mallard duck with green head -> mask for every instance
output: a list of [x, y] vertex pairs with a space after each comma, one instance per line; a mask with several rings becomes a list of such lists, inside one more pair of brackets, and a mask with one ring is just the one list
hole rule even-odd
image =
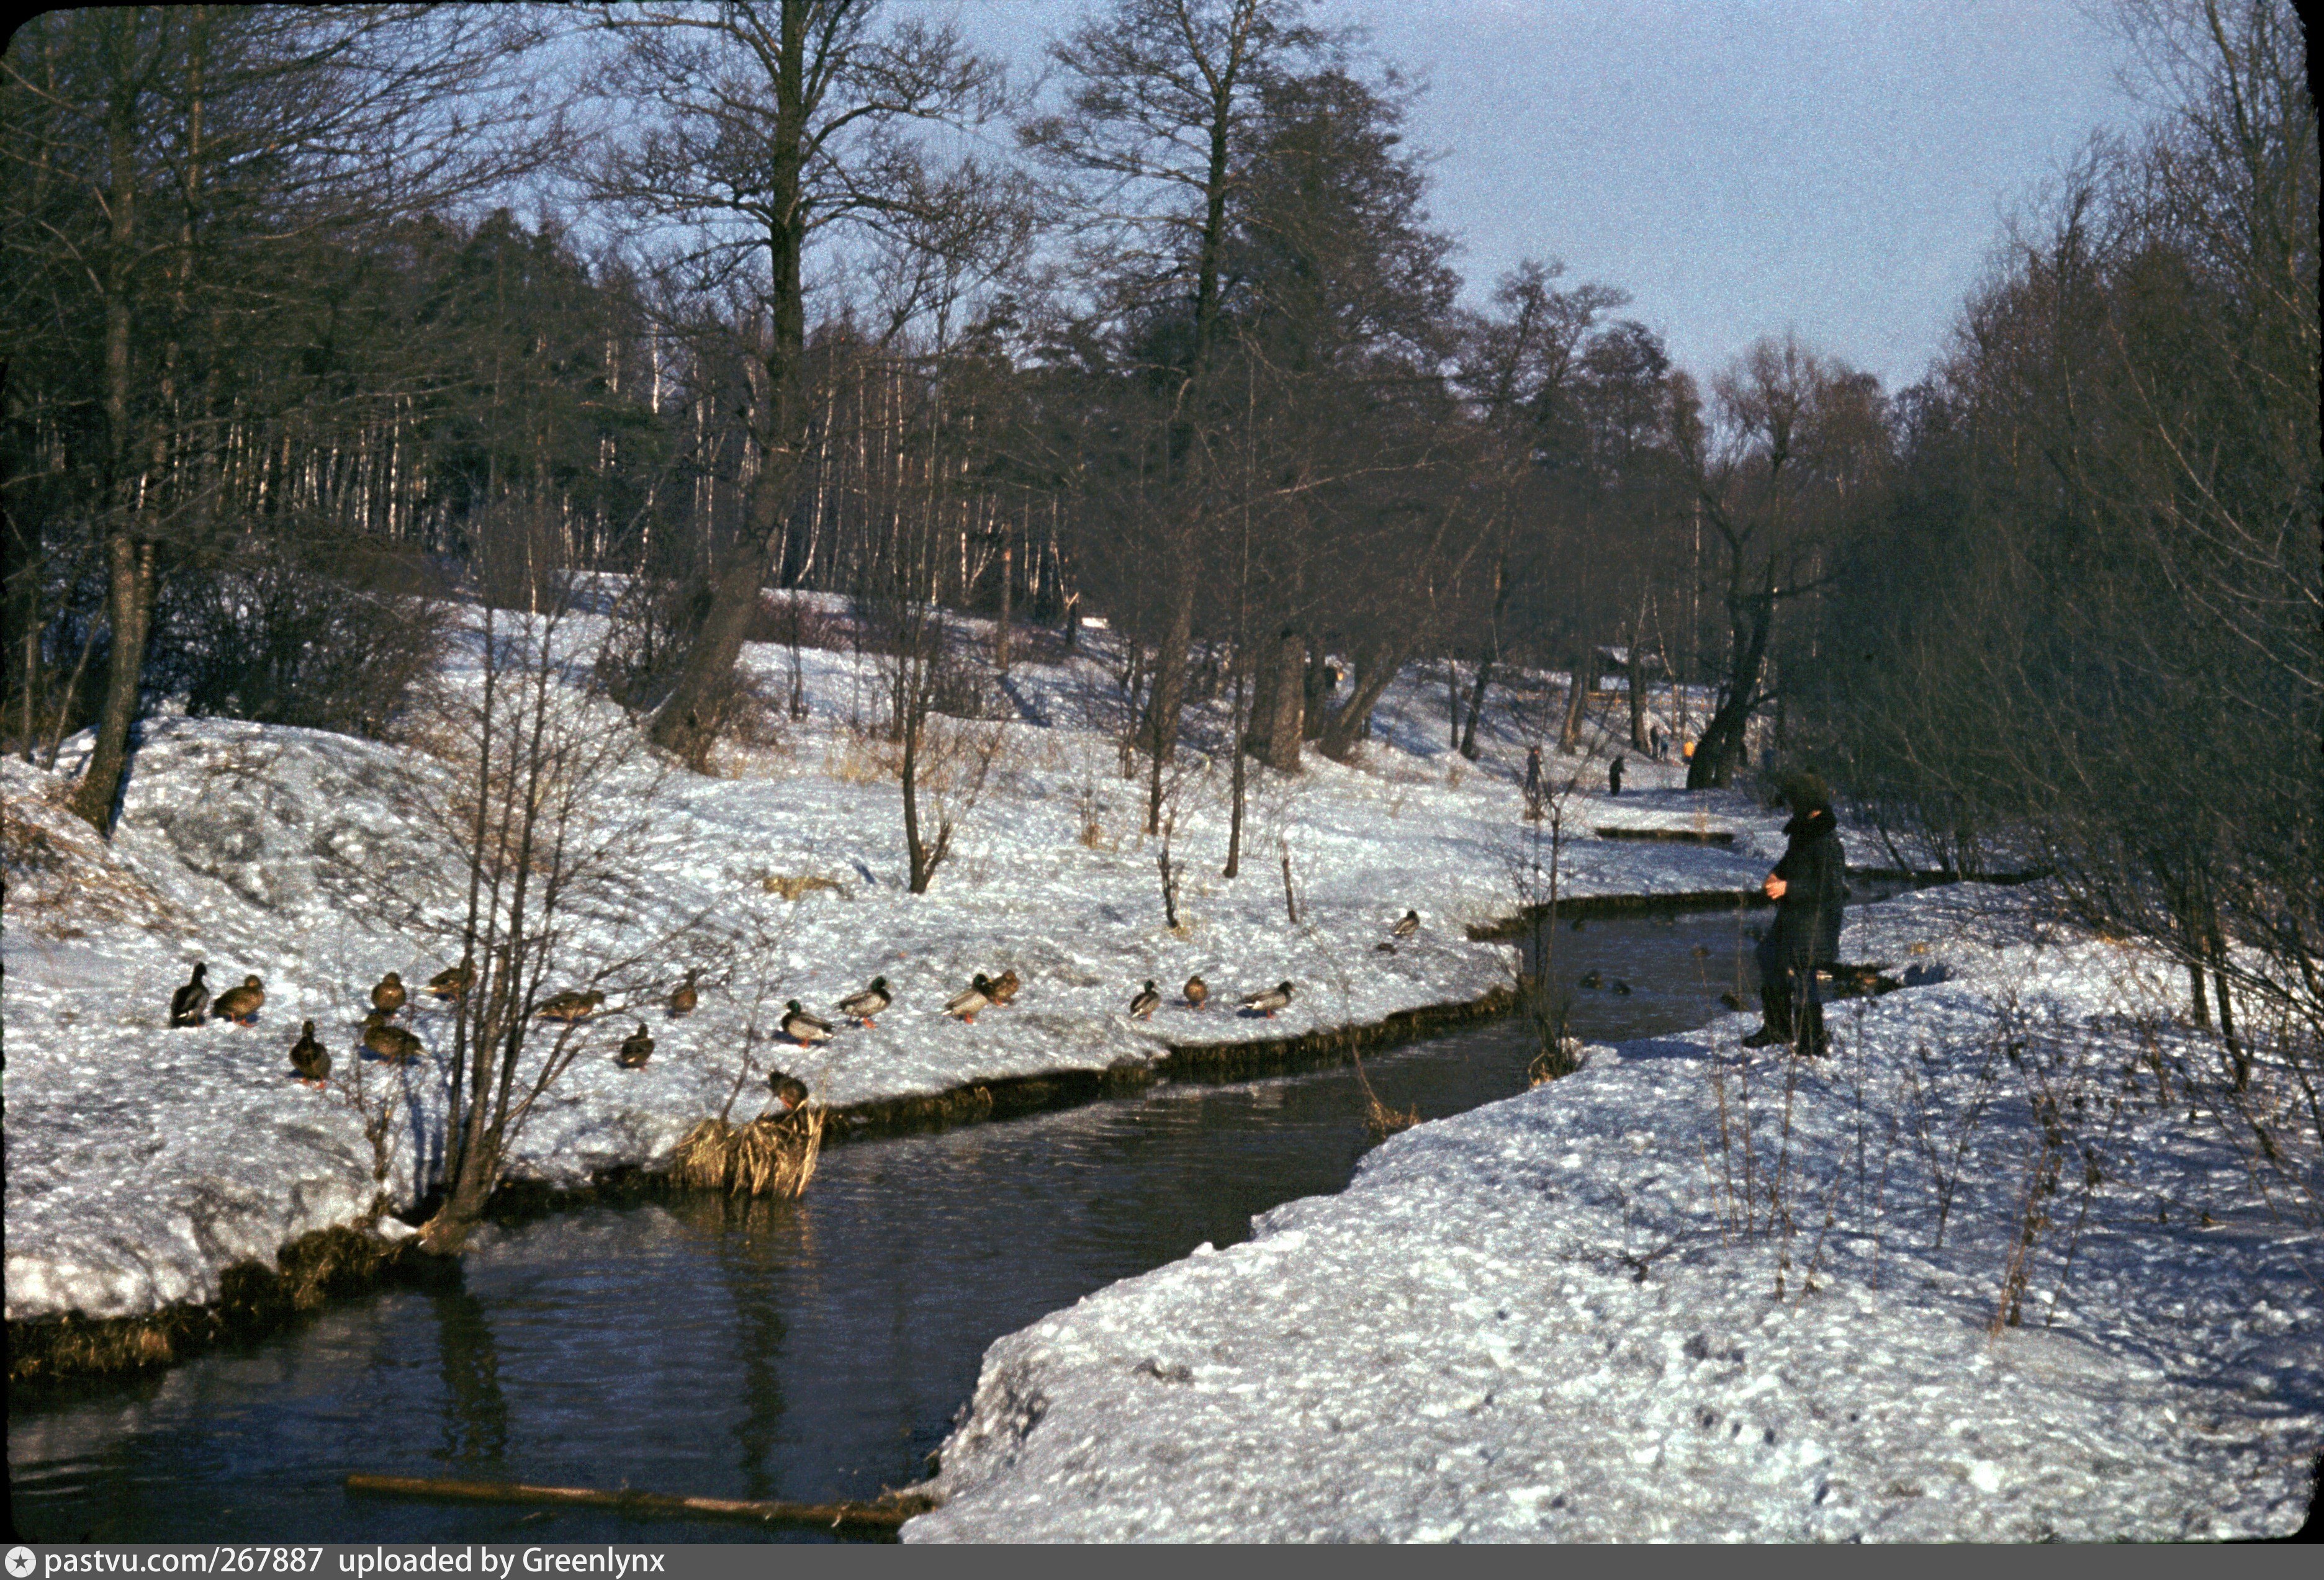
[[802, 1047], [830, 1041], [833, 1030], [830, 1024], [805, 1011], [799, 1000], [793, 999], [787, 1002], [786, 1014], [779, 1024], [782, 1033]]
[[876, 976], [864, 989], [839, 1001], [837, 1010], [865, 1028], [874, 1027], [876, 1015], [886, 1011], [892, 1002], [892, 996], [885, 976]]
[[1269, 1018], [1291, 1002], [1295, 992], [1294, 984], [1286, 979], [1269, 988], [1259, 990], [1244, 996], [1239, 1003], [1244, 1011], [1257, 1013]]
[[1153, 979], [1147, 979], [1143, 988], [1133, 998], [1128, 1011], [1132, 1019], [1149, 1020], [1161, 1005], [1161, 997]]
[[969, 988], [949, 998], [944, 1006], [945, 1015], [955, 1016], [967, 1024], [973, 1024], [976, 1015], [991, 1005], [990, 991], [991, 984], [983, 973], [976, 973]]

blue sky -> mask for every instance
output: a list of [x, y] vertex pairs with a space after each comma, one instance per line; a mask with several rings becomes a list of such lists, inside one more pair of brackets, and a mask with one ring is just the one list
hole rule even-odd
[[[1914, 381], [1939, 350], [1961, 298], [1987, 266], [2006, 213], [2025, 204], [2099, 126], [2126, 130], [2136, 116], [2114, 81], [2124, 51], [2098, 11], [2058, 0], [1322, 0], [1324, 18], [1369, 26], [1376, 53], [1427, 85], [1411, 124], [1415, 141], [1436, 152], [1434, 216], [1463, 243], [1457, 263], [1480, 300], [1496, 275], [1526, 254], [1563, 258], [1574, 279], [1599, 280], [1633, 292], [1629, 313], [1663, 332], [1680, 363], [1708, 375], [1759, 335], [1794, 327], [1812, 344], [1899, 385]], [[1022, 74], [1038, 69], [1042, 39], [1073, 22], [1084, 0], [919, 0]]]

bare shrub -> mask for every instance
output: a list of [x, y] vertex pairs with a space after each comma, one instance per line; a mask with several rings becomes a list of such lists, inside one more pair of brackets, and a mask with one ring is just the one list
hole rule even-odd
[[451, 625], [451, 611], [425, 563], [359, 539], [261, 540], [173, 576], [158, 606], [147, 683], [165, 692], [183, 692], [188, 712], [383, 739], [409, 709], [417, 685], [442, 660]]

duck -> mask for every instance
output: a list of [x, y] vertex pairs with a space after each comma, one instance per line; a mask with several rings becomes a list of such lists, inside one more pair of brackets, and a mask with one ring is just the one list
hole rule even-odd
[[1692, 947], [1692, 952], [1694, 958], [1701, 959], [1709, 958], [1712, 952], [1708, 945], [1700, 943]]
[[1147, 979], [1142, 990], [1132, 998], [1129, 1010], [1131, 1018], [1150, 1019], [1160, 1005], [1161, 997], [1153, 979]]
[[1395, 938], [1408, 938], [1416, 933], [1421, 924], [1416, 910], [1408, 909], [1402, 918], [1390, 928], [1390, 935]]
[[853, 1018], [861, 1027], [874, 1027], [876, 1015], [886, 1011], [892, 1002], [892, 996], [884, 975], [875, 977], [865, 988], [840, 1001], [836, 1007], [840, 1013]]
[[1575, 917], [1571, 923], [1570, 928], [1571, 932], [1579, 932], [1585, 930], [1586, 918], [1581, 917]]
[[1021, 985], [1017, 973], [1011, 969], [1005, 969], [999, 977], [992, 979], [986, 988], [987, 997], [994, 1006], [1007, 1006], [1012, 1002]]
[[536, 1018], [553, 1019], [573, 1024], [588, 1018], [604, 1002], [605, 996], [602, 990], [593, 989], [585, 991], [569, 989], [558, 992], [541, 1003], [535, 1012]]
[[401, 1065], [417, 1061], [426, 1050], [417, 1035], [406, 1029], [392, 1024], [384, 1014], [375, 1011], [366, 1017], [362, 1039], [363, 1046], [382, 1059]]
[[990, 990], [992, 985], [982, 973], [976, 973], [969, 988], [948, 999], [944, 1006], [945, 1014], [956, 1016], [967, 1024], [973, 1024], [976, 1015], [991, 1004]]
[[1397, 946], [1390, 942], [1383, 941], [1374, 944], [1374, 952], [1394, 956], [1397, 951]]
[[1604, 985], [1603, 974], [1594, 969], [1586, 973], [1578, 979], [1578, 986], [1583, 988], [1596, 990]]
[[651, 1056], [655, 1043], [643, 1024], [640, 1021], [636, 1033], [625, 1039], [620, 1046], [617, 1061], [620, 1067], [625, 1069], [637, 1069], [644, 1067]]
[[289, 1052], [295, 1075], [306, 1084], [318, 1088], [324, 1086], [332, 1066], [329, 1052], [316, 1039], [314, 1022], [309, 1018], [302, 1023], [302, 1034]]
[[832, 1026], [806, 1012], [798, 999], [787, 1001], [786, 1013], [780, 1023], [781, 1032], [801, 1046], [828, 1041], [832, 1033]]
[[1199, 1011], [1203, 1007], [1210, 994], [1210, 990], [1206, 983], [1199, 974], [1194, 974], [1187, 978], [1183, 989], [1184, 997], [1190, 1008]]
[[1730, 1011], [1740, 1012], [1746, 1007], [1741, 998], [1736, 994], [1730, 991], [1722, 991], [1718, 997], [1718, 1002]]
[[193, 966], [190, 979], [173, 993], [170, 1012], [170, 1026], [177, 1028], [195, 1027], [202, 1024], [208, 1013], [211, 996], [205, 980], [206, 964], [198, 960]]
[[805, 1084], [796, 1078], [779, 1070], [770, 1071], [767, 1082], [779, 1107], [772, 1111], [780, 1116], [796, 1111], [807, 1102], [810, 1095]]
[[243, 1026], [254, 1025], [258, 1012], [265, 998], [263, 985], [256, 975], [248, 975], [242, 985], [217, 995], [209, 1006], [211, 1019], [229, 1021]]
[[1609, 983], [1610, 990], [1618, 996], [1628, 996], [1634, 990], [1625, 979], [1616, 978]]
[[374, 1007], [392, 1017], [401, 1011], [408, 1001], [407, 990], [398, 972], [390, 970], [372, 990], [371, 997]]
[[670, 1018], [681, 1018], [693, 1013], [697, 1006], [699, 997], [696, 983], [699, 969], [689, 968], [681, 984], [671, 992], [668, 1005], [668, 1013]]
[[456, 967], [447, 968], [432, 977], [424, 990], [439, 1000], [452, 1000], [463, 997], [473, 985], [475, 972], [473, 956], [464, 954], [462, 961]]
[[1292, 981], [1285, 980], [1271, 988], [1259, 990], [1246, 995], [1239, 1001], [1242, 1009], [1259, 1013], [1269, 1018], [1291, 1002], [1295, 989]]

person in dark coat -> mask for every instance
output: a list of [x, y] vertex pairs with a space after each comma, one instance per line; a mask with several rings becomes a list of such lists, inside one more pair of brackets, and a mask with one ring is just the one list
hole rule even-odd
[[1624, 770], [1624, 758], [1618, 756], [1611, 760], [1609, 769], [1609, 794], [1614, 796], [1618, 796], [1621, 792], [1621, 785]]
[[1847, 895], [1844, 855], [1826, 787], [1814, 774], [1797, 774], [1784, 781], [1784, 795], [1794, 814], [1784, 827], [1787, 850], [1762, 887], [1777, 904], [1776, 920], [1757, 949], [1763, 1005], [1763, 1026], [1742, 1041], [1748, 1048], [1790, 1044], [1804, 1054], [1820, 1055], [1828, 1051], [1816, 968], [1837, 960], [1839, 934]]
[[1541, 749], [1537, 744], [1529, 749], [1525, 789], [1527, 820], [1538, 821], [1541, 815], [1543, 791]]

